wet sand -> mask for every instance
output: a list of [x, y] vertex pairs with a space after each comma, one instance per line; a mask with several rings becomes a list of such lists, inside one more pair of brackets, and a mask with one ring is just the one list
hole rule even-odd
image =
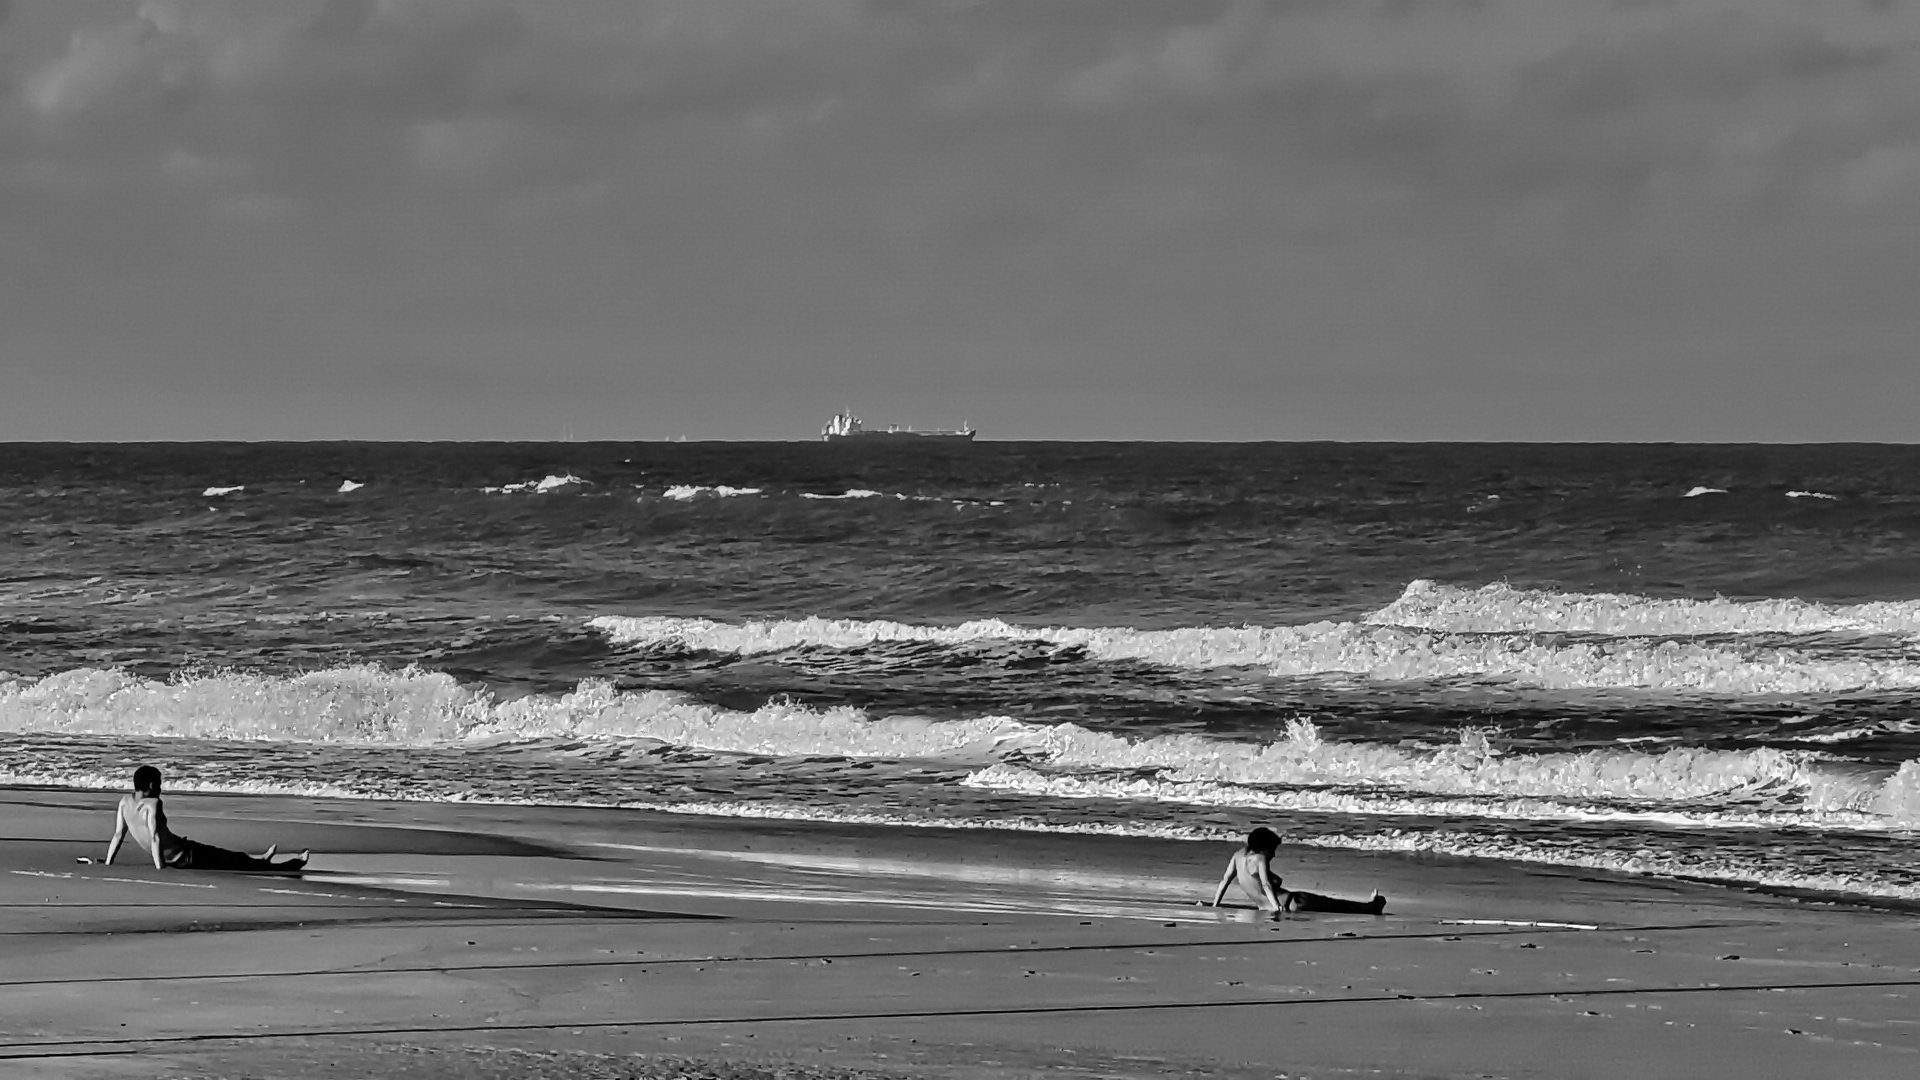
[[292, 876], [157, 871], [126, 850], [114, 868], [75, 862], [103, 854], [115, 793], [0, 788], [0, 1077], [753, 1076], [784, 1068], [792, 1076], [1154, 1076], [1203, 1071], [1225, 1076], [1900, 1076], [1920, 1075], [1920, 956], [1914, 918], [1706, 886], [1484, 862], [1286, 849], [1279, 860], [1291, 886], [1360, 898], [1375, 886], [1392, 897], [1386, 917], [1302, 915], [1271, 923], [1200, 908], [1229, 849], [1171, 841], [693, 818], [625, 811], [169, 794], [168, 815], [179, 833], [223, 846], [315, 850], [308, 873]]

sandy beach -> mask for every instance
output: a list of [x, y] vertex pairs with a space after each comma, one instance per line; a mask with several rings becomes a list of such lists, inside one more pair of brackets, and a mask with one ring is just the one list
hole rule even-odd
[[1273, 923], [1200, 909], [1226, 847], [1130, 838], [875, 828], [544, 807], [406, 804], [241, 796], [169, 795], [170, 817], [183, 835], [244, 848], [315, 849], [302, 876], [158, 872], [123, 853], [116, 867], [76, 863], [103, 854], [112, 794], [14, 787], [0, 794], [1, 1076], [14, 1077], [670, 1076], [773, 1070], [948, 1076], [1088, 1075], [1507, 1076], [1911, 1076], [1920, 1065], [1920, 958], [1910, 915], [1837, 907], [1708, 886], [1476, 862], [1286, 849], [1280, 860], [1294, 886], [1352, 895], [1376, 886], [1394, 898], [1386, 917], [1298, 915]]
[[[1920, 437], [1913, 281], [1920, 277], [1920, 0], [1760, 4], [1726, 0], [0, 0], [0, 1080], [1169, 1080], [1920, 1079]], [[1210, 901], [1227, 880], [1341, 900], [1283, 913]], [[184, 870], [129, 844], [103, 865], [116, 821]]]

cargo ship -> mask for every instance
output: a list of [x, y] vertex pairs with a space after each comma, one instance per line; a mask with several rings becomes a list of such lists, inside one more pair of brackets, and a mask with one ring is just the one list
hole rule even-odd
[[849, 441], [862, 443], [905, 442], [971, 442], [977, 433], [969, 424], [957, 429], [918, 430], [893, 426], [882, 429], [872, 429], [865, 427], [860, 419], [848, 410], [835, 415], [822, 430], [822, 440], [829, 442]]

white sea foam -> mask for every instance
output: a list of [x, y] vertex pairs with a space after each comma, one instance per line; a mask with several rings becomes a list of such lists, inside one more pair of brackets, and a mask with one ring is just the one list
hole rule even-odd
[[[1723, 791], [1711, 785], [1758, 769], [1759, 762], [1662, 762], [1655, 754], [1616, 764], [1622, 775], [1612, 779], [1635, 796], [1613, 803], [1597, 792], [1605, 787], [1592, 776], [1567, 776], [1572, 793], [1515, 795], [1504, 789], [1551, 789], [1557, 771], [1581, 764], [1549, 760], [1514, 762], [1505, 774], [1476, 778], [1481, 794], [1445, 790], [1458, 776], [1436, 777], [1438, 792], [1410, 790], [1362, 781], [1341, 785], [1268, 786], [1207, 779], [1169, 779], [1166, 775], [1080, 774], [1039, 770], [1012, 763], [998, 763], [976, 771], [962, 781], [964, 786], [1051, 798], [1092, 798], [1147, 803], [1230, 807], [1291, 812], [1604, 822], [1634, 821], [1693, 827], [1814, 827], [1860, 831], [1905, 830], [1918, 822], [1891, 779], [1880, 783], [1820, 778], [1811, 767], [1800, 770], [1815, 783], [1797, 790], [1784, 780], [1753, 781]], [[1796, 799], [1808, 791], [1806, 802], [1792, 807], [1770, 805], [1776, 795], [1789, 792]], [[1669, 788], [1665, 798], [1650, 797], [1648, 792]], [[1697, 774], [1684, 771], [1689, 764], [1701, 768]]]
[[704, 651], [755, 655], [805, 646], [852, 648], [878, 641], [966, 642], [986, 639], [1033, 640], [1082, 649], [1097, 660], [1138, 660], [1176, 667], [1262, 666], [1277, 676], [1356, 676], [1381, 681], [1492, 680], [1551, 689], [1631, 688], [1724, 695], [1775, 695], [1920, 688], [1920, 657], [1818, 658], [1786, 647], [1627, 638], [1571, 642], [1534, 636], [1431, 630], [1376, 623], [1377, 618], [1414, 618], [1394, 612], [1356, 623], [1322, 622], [1290, 627], [1196, 627], [1153, 631], [1124, 628], [1019, 627], [999, 620], [979, 620], [952, 626], [927, 626], [884, 621], [812, 619], [732, 623], [669, 617], [598, 617], [591, 623], [619, 644], [671, 644]]
[[342, 481], [337, 490], [338, 493], [347, 493], [358, 490], [364, 487], [364, 483], [348, 479]]
[[149, 680], [117, 669], [76, 668], [37, 679], [0, 678], [0, 731], [110, 734], [393, 744], [423, 743], [456, 738], [494, 715], [490, 696], [466, 689], [446, 674], [416, 671], [389, 672], [372, 666], [354, 666], [285, 677], [240, 672], [181, 677], [170, 681]]
[[1393, 602], [1365, 617], [1366, 623], [1451, 632], [1490, 633], [1524, 631], [1552, 631], [1623, 635], [1685, 636], [1715, 634], [1792, 633], [1920, 634], [1920, 601], [1888, 601], [1838, 606], [1790, 598], [1750, 600], [1659, 599], [1625, 594], [1561, 593], [1513, 588], [1501, 583], [1466, 589], [1417, 579]]
[[1727, 489], [1703, 486], [1694, 486], [1681, 497], [1690, 498], [1711, 494], [1722, 494], [1727, 493]]
[[463, 686], [445, 673], [354, 665], [287, 677], [234, 672], [157, 681], [109, 669], [75, 669], [38, 679], [0, 678], [0, 732], [44, 732], [410, 746], [526, 739], [641, 738], [718, 751], [786, 755], [821, 754], [876, 757], [931, 757], [971, 751], [989, 755], [1007, 735], [1025, 731], [1029, 726], [1003, 718], [938, 722], [910, 716], [873, 720], [852, 706], [819, 710], [777, 702], [747, 713], [704, 705], [672, 691], [615, 692], [605, 681], [588, 680], [571, 693], [498, 700], [485, 690]]
[[[1488, 799], [1508, 800], [1502, 814], [1534, 817], [1541, 799], [1559, 804], [1553, 816], [1569, 816], [1569, 806], [1600, 803], [1725, 803], [1765, 805], [1787, 797], [1798, 808], [1839, 818], [1869, 814], [1852, 823], [1889, 818], [1906, 824], [1907, 797], [1893, 779], [1834, 767], [1819, 753], [1768, 748], [1728, 750], [1676, 747], [1653, 753], [1630, 750], [1502, 754], [1478, 731], [1466, 730], [1452, 747], [1424, 748], [1372, 742], [1329, 742], [1309, 720], [1294, 720], [1283, 737], [1267, 743], [1228, 742], [1191, 735], [1168, 735], [1136, 740], [1067, 724], [1031, 730], [1005, 742], [1046, 761], [1049, 772], [1037, 772], [1015, 762], [998, 763], [973, 774], [968, 783], [1058, 796], [1095, 795], [1166, 801], [1303, 807], [1316, 799], [1331, 799], [1343, 807], [1379, 806], [1378, 812], [1402, 812], [1407, 798], [1469, 799], [1484, 811]], [[1248, 784], [1336, 789], [1347, 794], [1261, 792]], [[1117, 778], [1087, 774], [1092, 770], [1147, 772], [1152, 776]]]
[[[1272, 805], [1262, 799], [1323, 797], [1262, 795], [1252, 785], [1345, 789], [1371, 798], [1509, 800], [1508, 812], [1525, 811], [1529, 800], [1553, 800], [1560, 808], [1597, 803], [1706, 804], [1765, 809], [1776, 804], [1832, 817], [1829, 826], [1846, 826], [1850, 815], [1872, 815], [1906, 824], [1920, 823], [1920, 763], [1888, 776], [1838, 768], [1816, 751], [1671, 749], [1651, 753], [1629, 749], [1567, 753], [1499, 753], [1480, 732], [1464, 731], [1456, 744], [1438, 747], [1323, 740], [1313, 723], [1299, 718], [1269, 743], [1232, 742], [1185, 734], [1133, 739], [1067, 724], [1041, 725], [998, 716], [943, 721], [905, 715], [876, 719], [851, 706], [817, 709], [778, 701], [748, 712], [718, 708], [670, 691], [617, 691], [604, 681], [584, 681], [574, 692], [501, 701], [442, 673], [362, 667], [332, 669], [288, 677], [229, 672], [160, 682], [113, 670], [78, 669], [38, 679], [0, 679], [0, 732], [183, 737], [383, 746], [482, 745], [544, 740], [649, 740], [725, 753], [945, 760], [982, 766], [971, 783], [1066, 796], [1091, 793], [1144, 800]], [[1142, 784], [1098, 777], [1116, 770], [1153, 774]], [[1044, 761], [1046, 776], [1023, 766]]]
[[[805, 499], [822, 500], [861, 499], [882, 497], [883, 493], [868, 489], [850, 489], [840, 494], [801, 493], [800, 497]], [[905, 499], [905, 495], [895, 495], [896, 498]]]
[[[971, 829], [1206, 840], [1238, 838], [1227, 830], [1157, 822], [1058, 822], [1035, 816], [1014, 814], [982, 818], [943, 814], [929, 817], [818, 805], [736, 800], [584, 799], [565, 801], [480, 797], [453, 791], [433, 801], [474, 805], [611, 807], [667, 813], [767, 820], [790, 820], [901, 827]], [[226, 781], [170, 776], [166, 785], [170, 792], [275, 795], [323, 798], [392, 800], [406, 797], [398, 792], [330, 782], [300, 782], [253, 780]], [[87, 790], [121, 790], [127, 779], [120, 773], [105, 775], [85, 771], [0, 771], [0, 785], [65, 787]]]
[[1833, 501], [1839, 498], [1834, 495], [1820, 492], [1803, 490], [1793, 490], [1786, 493], [1787, 498], [1810, 498]]
[[665, 489], [661, 497], [672, 500], [688, 501], [701, 497], [726, 498], [761, 494], [762, 488], [739, 488], [722, 485], [713, 486], [691, 485], [674, 485]]
[[1611, 809], [1547, 799], [1527, 798], [1502, 799], [1434, 796], [1325, 787], [1290, 788], [1253, 786], [1205, 780], [1169, 780], [1154, 776], [1101, 774], [1085, 775], [1041, 771], [1014, 764], [998, 763], [968, 775], [960, 783], [969, 787], [1053, 798], [1079, 798], [1263, 809], [1269, 811], [1385, 815], [1421, 815], [1457, 817], [1610, 821], [1640, 820], [1679, 824], [1725, 824], [1725, 820], [1689, 814]]
[[1875, 799], [1874, 810], [1879, 813], [1910, 828], [1920, 826], [1920, 760], [1908, 760], [1890, 777], [1881, 784]]
[[524, 493], [543, 494], [589, 486], [590, 482], [570, 474], [551, 474], [538, 480], [532, 480], [495, 487], [484, 487], [480, 490], [486, 493]]
[[238, 493], [245, 490], [245, 485], [233, 485], [231, 486], [209, 486], [202, 491], [202, 497], [218, 497]]

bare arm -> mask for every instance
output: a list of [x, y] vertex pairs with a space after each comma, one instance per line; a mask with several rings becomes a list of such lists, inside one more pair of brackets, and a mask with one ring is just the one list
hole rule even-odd
[[1235, 877], [1236, 865], [1234, 860], [1230, 859], [1209, 906], [1218, 907], [1222, 902]]
[[127, 830], [124, 819], [116, 806], [114, 831], [110, 841], [109, 848], [104, 861], [104, 865], [112, 865], [117, 854], [125, 838]]

